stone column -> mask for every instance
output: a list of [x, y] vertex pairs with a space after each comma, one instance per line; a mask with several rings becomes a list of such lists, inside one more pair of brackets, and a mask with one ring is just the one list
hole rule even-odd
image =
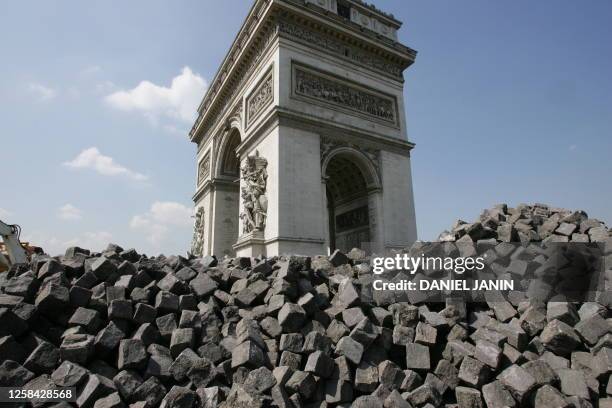
[[384, 253], [384, 225], [382, 198], [381, 190], [377, 189], [368, 193], [368, 207], [369, 215], [370, 235], [371, 245], [370, 252], [380, 254]]
[[333, 220], [330, 221], [330, 216], [328, 207], [327, 192], [327, 184], [329, 177], [325, 176], [322, 176], [321, 181], [321, 186], [322, 190], [321, 195], [321, 206], [323, 214], [323, 222], [324, 244], [324, 248], [328, 255], [330, 254], [331, 246], [331, 239], [329, 225]]
[[211, 253], [219, 257], [226, 255], [234, 256], [233, 244], [235, 244], [239, 230], [239, 188], [238, 184], [231, 181], [214, 180], [211, 193], [212, 203], [211, 202], [213, 223], [212, 228]]

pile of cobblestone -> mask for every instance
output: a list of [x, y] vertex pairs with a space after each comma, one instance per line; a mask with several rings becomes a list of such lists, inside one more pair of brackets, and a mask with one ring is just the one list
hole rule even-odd
[[597, 219], [591, 218], [583, 211], [571, 211], [542, 204], [529, 205], [523, 204], [519, 205], [515, 208], [509, 208], [507, 204], [499, 204], [490, 209], [484, 210], [476, 222], [470, 223], [460, 220], [456, 221], [450, 232], [445, 230], [439, 237], [439, 241], [457, 241], [465, 236], [474, 241], [490, 238], [494, 238], [501, 242], [519, 242], [523, 243], [536, 242], [577, 242], [582, 243], [606, 241], [611, 235], [606, 225]]
[[[518, 297], [499, 303], [465, 303], [452, 298], [440, 303], [410, 302], [401, 295], [379, 296], [373, 291], [370, 259], [360, 250], [317, 257], [290, 256], [267, 259], [163, 256], [150, 258], [112, 244], [100, 254], [73, 246], [61, 257], [36, 256], [30, 263], [0, 274], [0, 386], [42, 389], [77, 387], [76, 406], [84, 408], [211, 407], [235, 408], [284, 407], [355, 407], [359, 408], [446, 407], [612, 407], [612, 322], [606, 302], [537, 302]], [[440, 238], [449, 245], [481, 242], [548, 241], [607, 242], [611, 232], [600, 222], [589, 218], [582, 212], [569, 212], [540, 205], [509, 208], [504, 205], [485, 211], [477, 223], [459, 222]], [[605, 258], [610, 261], [612, 253], [608, 245]], [[55, 408], [73, 406], [67, 403], [56, 403]]]

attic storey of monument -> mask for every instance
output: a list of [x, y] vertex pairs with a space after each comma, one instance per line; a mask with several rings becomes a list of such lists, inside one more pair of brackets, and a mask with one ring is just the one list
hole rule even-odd
[[189, 138], [198, 145], [195, 203], [200, 215], [194, 235], [202, 254], [231, 255], [273, 255], [287, 253], [315, 254], [356, 247], [379, 253], [408, 246], [417, 238], [411, 177], [410, 154], [415, 144], [408, 141], [404, 111], [403, 71], [415, 61], [416, 52], [396, 40], [401, 23], [390, 15], [356, 0], [256, 0], [202, 101]]

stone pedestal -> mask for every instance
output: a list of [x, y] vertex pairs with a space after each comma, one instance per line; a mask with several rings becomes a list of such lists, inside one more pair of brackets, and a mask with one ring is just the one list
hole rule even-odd
[[266, 254], [266, 249], [264, 235], [263, 231], [255, 231], [248, 234], [242, 236], [238, 239], [237, 243], [233, 245], [236, 256], [245, 257], [255, 257]]

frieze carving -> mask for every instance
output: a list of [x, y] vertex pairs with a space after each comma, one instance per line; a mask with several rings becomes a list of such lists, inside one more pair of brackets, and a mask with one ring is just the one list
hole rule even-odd
[[203, 256], [204, 236], [205, 218], [205, 214], [204, 207], [200, 206], [196, 212], [194, 223], [194, 229], [191, 248], [191, 252], [194, 256], [199, 257]]
[[243, 233], [246, 234], [256, 231], [264, 231], [266, 223], [267, 209], [268, 204], [266, 195], [267, 181], [267, 160], [259, 155], [257, 150], [254, 155], [247, 156], [246, 162], [241, 169], [241, 196], [244, 210], [240, 215], [243, 227]]
[[340, 80], [336, 80], [308, 69], [299, 68], [294, 66], [294, 73], [295, 77], [294, 86], [294, 94], [316, 99], [378, 119], [395, 124], [396, 122], [396, 111], [395, 100], [391, 97], [384, 97], [363, 90]]
[[271, 69], [270, 71], [258, 85], [247, 99], [247, 123], [249, 124], [272, 102], [274, 97], [273, 92], [274, 85], [273, 84], [273, 74]]
[[288, 35], [312, 45], [317, 46], [331, 52], [335, 55], [343, 58], [347, 58], [353, 61], [398, 78], [402, 78], [402, 67], [398, 64], [388, 62], [376, 55], [366, 51], [359, 50], [358, 48], [350, 46], [327, 35], [322, 35], [304, 27], [282, 19], [279, 23], [279, 32]]
[[373, 165], [380, 180], [380, 151], [376, 149], [365, 147], [352, 143], [335, 139], [331, 139], [326, 137], [321, 137], [320, 144], [320, 151], [321, 165], [333, 150], [340, 147], [349, 147], [354, 149], [366, 156], [372, 165]]
[[306, 28], [290, 22], [281, 20], [279, 23], [279, 32], [293, 36], [314, 45], [317, 45], [335, 53], [340, 53], [344, 52], [344, 47], [341, 42], [335, 40], [328, 36], [324, 36]]
[[200, 184], [209, 176], [210, 172], [210, 152], [207, 152], [203, 159], [200, 162], [198, 168], [198, 184]]

